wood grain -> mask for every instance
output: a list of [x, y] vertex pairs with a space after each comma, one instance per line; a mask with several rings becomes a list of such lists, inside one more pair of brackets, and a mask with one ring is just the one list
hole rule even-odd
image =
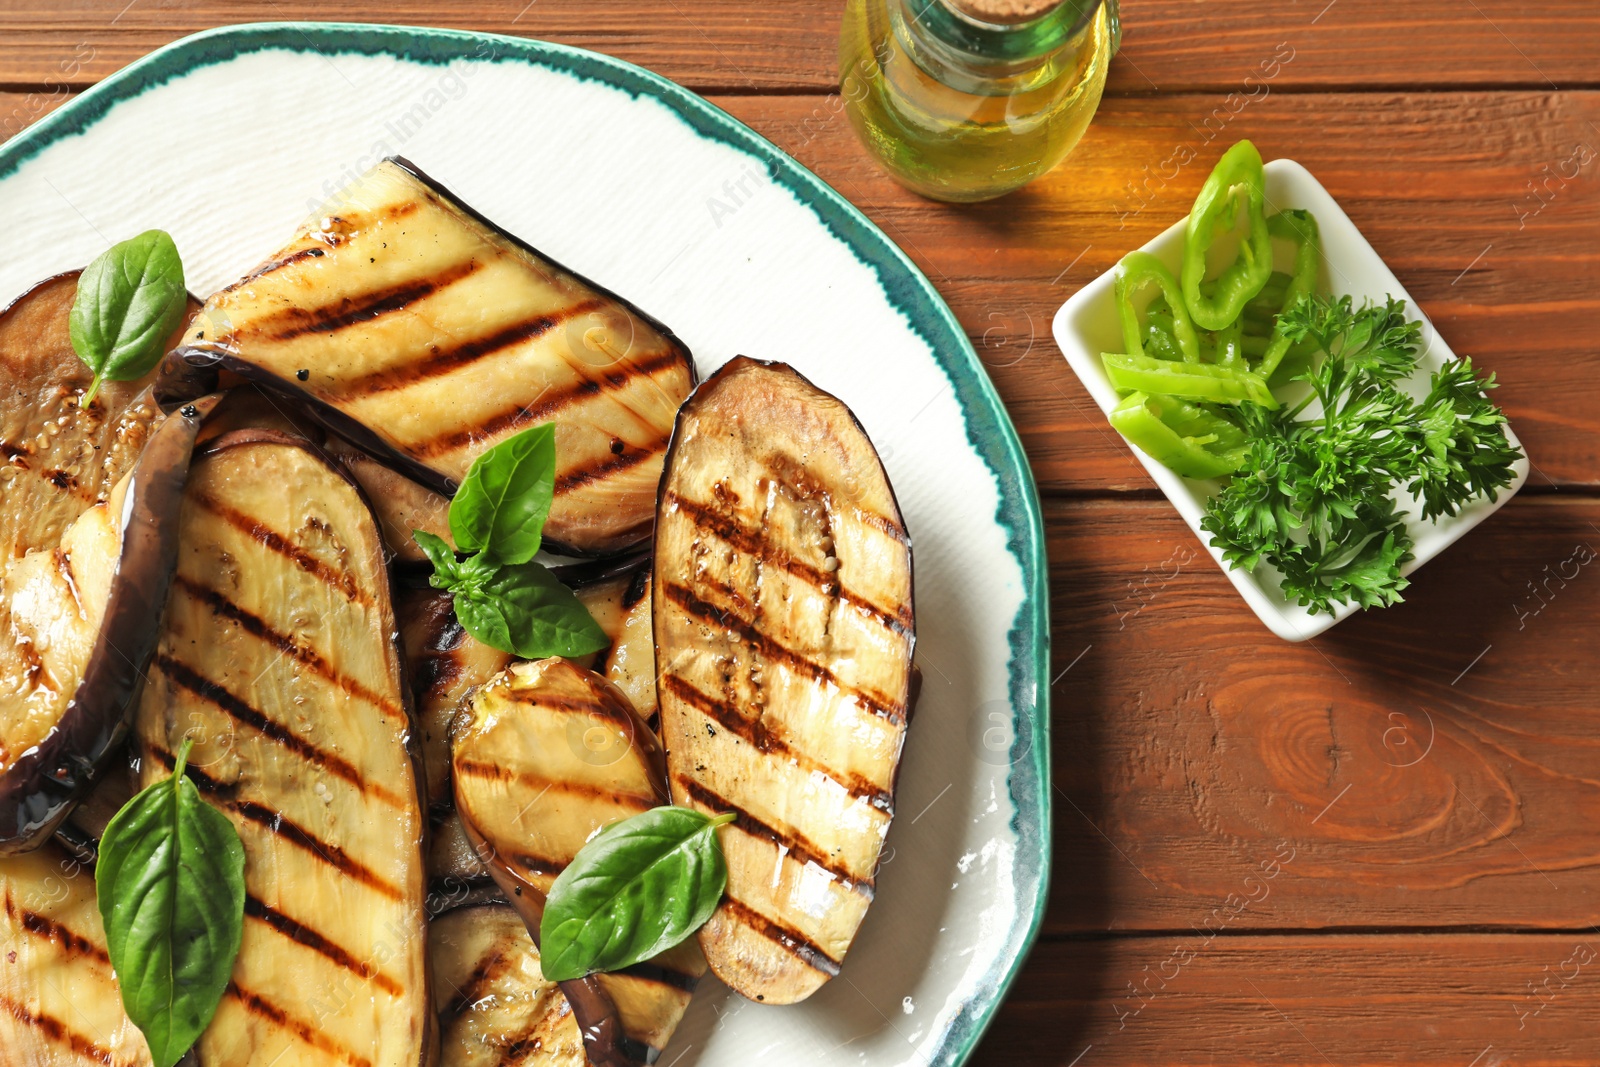
[[[936, 205], [908, 193], [877, 169], [856, 140], [834, 97], [718, 97], [717, 102], [795, 155], [874, 219], [923, 268], [961, 320], [1007, 403], [1044, 493], [1152, 486], [1063, 361], [1050, 335], [1051, 316], [1074, 291], [1185, 214], [1219, 151], [1238, 137], [1251, 137], [1266, 156], [1297, 158], [1328, 188], [1454, 348], [1500, 376], [1499, 394], [1536, 466], [1535, 485], [1600, 486], [1600, 159], [1600, 93], [1267, 94], [1230, 116], [1211, 95], [1107, 99], [1077, 152], [1059, 169], [1013, 196], [975, 206]], [[1592, 158], [1568, 181], [1553, 175], [1582, 145]]]
[[1165, 500], [1060, 500], [1047, 503], [1054, 642], [1055, 869], [1048, 932], [1185, 930], [1205, 924], [1283, 846], [1296, 854], [1275, 892], [1236, 923], [1249, 928], [1588, 927], [1600, 921], [1600, 775], [1600, 692], [1593, 686], [1600, 645], [1600, 500], [1558, 494], [1517, 498], [1416, 574], [1404, 605], [1353, 617], [1311, 643], [1287, 644], [1266, 631]]
[[1149, 1067], [1157, 1063], [1317, 1067], [1393, 1063], [1433, 1067], [1484, 1067], [1508, 1064], [1589, 1065], [1600, 1042], [1600, 937], [1591, 931], [1544, 935], [1216, 937], [1210, 940], [1186, 931], [1174, 937], [1048, 943], [1037, 947], [971, 1064], [975, 1067], [1029, 1065]]
[[[598, 50], [644, 65], [693, 88], [763, 92], [828, 91], [836, 84], [840, 0], [788, 0], [764, 5], [741, 0], [615, 0], [584, 4], [561, 0], [476, 0], [447, 4], [402, 0], [384, 4], [298, 0], [8, 0], [0, 10], [0, 86], [86, 86], [180, 36], [216, 26], [255, 21], [365, 21], [458, 28], [545, 39]], [[1111, 73], [1110, 92], [1248, 91], [1246, 76], [1260, 80], [1261, 63], [1287, 44], [1294, 56], [1274, 82], [1286, 88], [1524, 86], [1572, 88], [1596, 84], [1592, 45], [1600, 26], [1595, 6], [1548, 0], [1519, 4], [1397, 4], [1389, 0], [1208, 0], [1124, 0], [1125, 52]]]

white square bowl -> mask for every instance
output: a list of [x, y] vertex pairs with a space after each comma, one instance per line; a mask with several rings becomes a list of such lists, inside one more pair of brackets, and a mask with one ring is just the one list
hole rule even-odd
[[[1359, 307], [1363, 300], [1381, 301], [1390, 294], [1405, 301], [1410, 315], [1423, 323], [1417, 371], [1407, 384], [1417, 397], [1425, 393], [1430, 375], [1455, 357], [1421, 309], [1322, 185], [1301, 164], [1282, 158], [1265, 164], [1267, 214], [1287, 208], [1309, 209], [1320, 227], [1324, 256], [1322, 289], [1336, 296], [1351, 295]], [[1278, 571], [1264, 564], [1254, 573], [1229, 568], [1200, 527], [1207, 501], [1222, 482], [1184, 478], [1129, 444], [1131, 450], [1260, 619], [1278, 636], [1294, 642], [1314, 637], [1357, 610], [1352, 604], [1316, 615], [1283, 598]], [[1122, 351], [1123, 343], [1113, 295], [1114, 268], [1087, 284], [1060, 308], [1053, 320], [1053, 335], [1068, 362], [1105, 415], [1121, 399], [1103, 369], [1101, 353]], [[1400, 496], [1415, 557], [1401, 569], [1409, 575], [1489, 516], [1523, 486], [1530, 466], [1525, 455], [1514, 464], [1514, 481], [1493, 501], [1479, 498], [1452, 516], [1425, 523], [1409, 495]], [[1142, 248], [1179, 271], [1186, 219], [1181, 219]], [[1508, 425], [1506, 433], [1512, 445], [1520, 445]]]

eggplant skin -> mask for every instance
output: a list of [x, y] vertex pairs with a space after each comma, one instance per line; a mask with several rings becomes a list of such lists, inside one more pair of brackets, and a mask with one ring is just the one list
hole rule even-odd
[[246, 852], [246, 920], [230, 986], [194, 1051], [196, 1067], [229, 1067], [241, 1063], [405, 1067], [432, 1064], [437, 1052], [426, 959], [426, 820], [417, 737], [377, 525], [359, 488], [339, 466], [305, 439], [263, 429], [226, 433], [196, 454], [181, 509], [178, 562], [138, 711], [137, 736], [144, 785], [168, 775], [179, 745], [193, 739], [188, 778], [237, 827]]
[[[469, 697], [452, 732], [455, 792], [463, 826], [496, 880], [521, 915], [530, 935], [536, 938], [546, 894], [559, 874], [589, 839], [602, 828], [667, 802], [663, 754], [659, 743], [619, 689], [599, 675], [559, 658], [515, 664]], [[707, 965], [692, 939], [632, 968], [560, 983], [585, 1036], [590, 1061], [598, 1067], [654, 1063], [676, 1028]]]
[[212, 387], [216, 370], [229, 371], [294, 398], [334, 434], [438, 494], [450, 497], [478, 454], [507, 437], [537, 423], [555, 423], [557, 448], [555, 497], [543, 534], [548, 547], [563, 554], [607, 556], [647, 540], [665, 447], [677, 407], [693, 388], [696, 373], [690, 352], [667, 328], [615, 294], [560, 265], [492, 224], [407, 161], [385, 159], [323, 206], [278, 252], [242, 279], [211, 297], [163, 371], [162, 404]]
[[655, 535], [652, 604], [661, 726], [674, 802], [706, 811], [738, 813], [721, 837], [730, 872], [725, 899], [698, 935], [710, 966], [725, 983], [748, 998], [779, 1005], [804, 999], [836, 974], [871, 900], [912, 702], [914, 631], [910, 539], [876, 450], [847, 406], [788, 367], [738, 357], [711, 376], [680, 410], [661, 486]]
[[420, 530], [438, 536], [454, 549], [454, 541], [448, 518], [450, 500], [336, 438], [328, 443], [330, 453], [338, 459], [362, 487], [372, 505], [391, 559], [397, 563], [431, 571], [427, 558], [413, 537], [413, 531]]
[[506, 903], [487, 903], [455, 909], [429, 923], [429, 948], [441, 1040], [440, 1067], [588, 1067], [583, 1041], [571, 1007], [556, 983], [544, 979], [540, 968], [539, 953], [516, 910]]
[[100, 913], [97, 908], [93, 869], [49, 844], [28, 854], [0, 858], [0, 1063], [8, 1067], [60, 1067], [107, 1063], [116, 1067], [149, 1067], [151, 1061], [145, 1039], [124, 1012], [119, 989], [109, 961]]
[[449, 732], [462, 700], [480, 686], [490, 681], [512, 661], [511, 655], [479, 642], [456, 620], [451, 593], [424, 587], [403, 589], [396, 594], [395, 607], [414, 706], [420, 724], [427, 796], [430, 808], [437, 811], [453, 807], [454, 798], [450, 783], [451, 757]]
[[[195, 438], [213, 399], [207, 398], [170, 415], [149, 439], [125, 482], [119, 484], [102, 512], [92, 509], [77, 521], [93, 521], [103, 514], [115, 524], [115, 558], [97, 563], [110, 571], [104, 605], [92, 605], [87, 617], [95, 621], [92, 643], [73, 683], [67, 678], [54, 695], [60, 718], [0, 770], [0, 855], [25, 851], [43, 842], [94, 784], [128, 734], [136, 695], [160, 634], [150, 609], [164, 602], [177, 559], [179, 513]], [[9, 719], [41, 693], [36, 689], [32, 693], [4, 693], [0, 713]], [[59, 553], [52, 562], [65, 571], [67, 583], [88, 590], [88, 582], [73, 582], [72, 572], [95, 564]], [[36, 553], [13, 564], [13, 568], [38, 562]], [[21, 655], [25, 644], [14, 640], [11, 655]]]

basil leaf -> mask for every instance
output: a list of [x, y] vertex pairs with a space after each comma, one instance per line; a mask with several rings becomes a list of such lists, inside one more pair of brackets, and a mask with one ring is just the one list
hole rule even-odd
[[69, 321], [70, 342], [79, 357], [95, 374], [80, 404], [88, 408], [104, 381], [131, 381], [148, 373], [163, 355], [167, 338], [179, 327], [187, 299], [182, 261], [169, 233], [153, 229], [113, 246], [90, 263], [81, 274]]
[[449, 544], [435, 534], [420, 530], [413, 530], [413, 539], [428, 558], [434, 570], [434, 574], [430, 579], [430, 583], [436, 588], [449, 588], [452, 583], [459, 580], [459, 569], [456, 556]]
[[[607, 647], [608, 639], [576, 596], [541, 564], [531, 561], [515, 566], [501, 566], [486, 580], [478, 580], [476, 573], [470, 573], [448, 586], [455, 595], [455, 611], [458, 619], [470, 634], [492, 647], [528, 659], [584, 655]], [[462, 567], [471, 567], [486, 557], [480, 554]]]
[[482, 453], [473, 463], [452, 500], [449, 510], [450, 527], [457, 546], [462, 552], [487, 552], [500, 562], [516, 565], [530, 561], [540, 548], [542, 531], [552, 503], [555, 465], [554, 425], [544, 424], [516, 434]]
[[540, 965], [545, 978], [558, 981], [577, 979], [595, 971], [613, 971], [646, 960], [680, 943], [705, 923], [720, 902], [728, 873], [715, 828], [735, 819], [733, 813], [711, 817], [692, 809], [668, 806], [653, 809], [608, 827], [585, 844], [551, 887], [540, 926]]
[[111, 961], [127, 1014], [146, 1038], [155, 1067], [173, 1067], [209, 1023], [226, 988], [240, 945], [243, 924], [245, 853], [236, 829], [226, 816], [205, 802], [184, 772], [192, 741], [185, 741], [171, 776], [142, 790], [113, 817], [102, 836], [96, 872], [96, 889]]

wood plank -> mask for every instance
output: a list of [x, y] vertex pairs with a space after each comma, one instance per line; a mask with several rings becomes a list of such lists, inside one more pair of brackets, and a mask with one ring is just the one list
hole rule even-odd
[[[702, 0], [694, 4], [612, 0], [603, 4], [570, 4], [515, 0], [440, 4], [409, 0], [383, 4], [300, 0], [210, 0], [181, 4], [168, 0], [13, 0], [0, 11], [0, 84], [11, 86], [86, 86], [180, 36], [216, 26], [262, 20], [363, 21], [452, 27], [552, 40], [603, 51], [648, 67], [692, 87], [772, 91], [828, 91], [836, 84], [838, 27], [843, 4], [818, 5], [812, 0], [753, 5], [742, 0]], [[1594, 6], [1547, 0], [1521, 4], [1513, 15], [1499, 5], [1394, 4], [1388, 0], [1321, 0], [1287, 5], [1278, 0], [1197, 5], [1187, 0], [1124, 0], [1125, 53], [1112, 70], [1111, 92], [1252, 91], [1268, 70], [1272, 87], [1582, 86], [1596, 84], [1591, 50], [1600, 22]], [[1263, 67], [1274, 55], [1292, 56], [1278, 68]]]
[[1217, 937], [1209, 941], [1193, 934], [1164, 938], [1042, 944], [1035, 950], [971, 1063], [975, 1067], [1100, 1067], [1178, 1063], [1324, 1066], [1403, 1062], [1421, 1067], [1486, 1067], [1499, 1064], [1592, 1065], [1600, 1030], [1600, 938], [1592, 932], [1543, 935]]
[[1458, 352], [1501, 376], [1497, 400], [1509, 411], [1536, 467], [1535, 484], [1600, 485], [1600, 252], [1600, 93], [1458, 93], [1417, 94], [1269, 94], [1229, 117], [1210, 96], [1167, 96], [1107, 100], [1077, 152], [1061, 168], [1018, 193], [980, 206], [937, 205], [908, 193], [878, 170], [856, 141], [835, 97], [716, 98], [722, 105], [788, 150], [871, 216], [927, 273], [963, 322], [1017, 422], [1043, 492], [1138, 488], [1152, 485], [1063, 362], [1050, 334], [1051, 316], [1068, 295], [1185, 214], [1219, 151], [1238, 137], [1251, 137], [1267, 158], [1296, 157], [1327, 187]]
[[1058, 500], [1047, 502], [1054, 651], [1055, 876], [1046, 928], [1049, 932], [1179, 930], [1215, 924], [1226, 899], [1250, 894], [1280, 847], [1293, 856], [1269, 895], [1230, 924], [1243, 928], [1505, 927], [1576, 928], [1600, 924], [1600, 694], [1593, 682], [1600, 656], [1600, 499], [1552, 495], [1518, 498], [1416, 574], [1404, 605], [1352, 617], [1310, 643], [1284, 643], [1259, 623], [1166, 500]]

